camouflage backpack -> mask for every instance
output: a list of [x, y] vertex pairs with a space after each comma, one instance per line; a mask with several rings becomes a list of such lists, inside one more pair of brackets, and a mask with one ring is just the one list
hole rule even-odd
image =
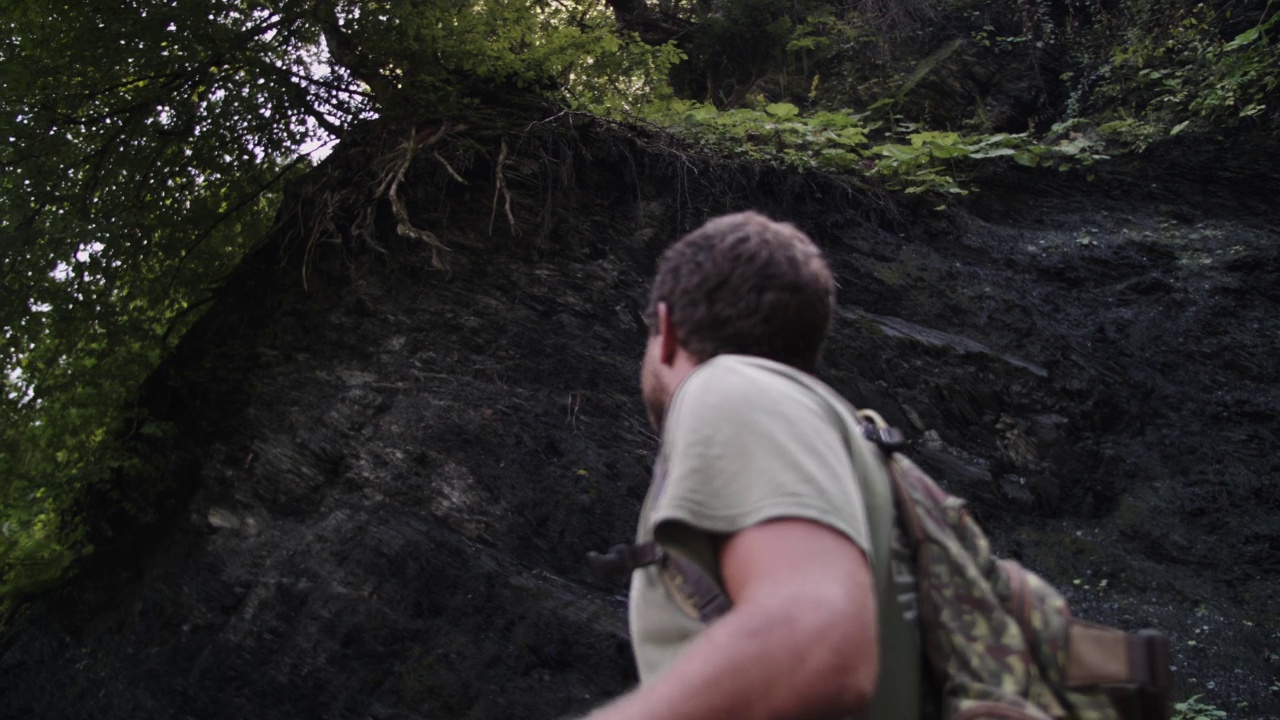
[[969, 514], [962, 500], [948, 494], [906, 456], [898, 452], [903, 437], [872, 411], [858, 412], [866, 437], [879, 447], [891, 478], [899, 522], [909, 538], [916, 558], [923, 644], [944, 718], [955, 720], [989, 718], [1108, 720], [1115, 719], [1165, 720], [1169, 715], [1169, 644], [1166, 635], [1153, 631], [1131, 633], [1074, 619], [1064, 598], [1049, 583], [1012, 560], [996, 559], [983, 532]]
[[[967, 512], [964, 501], [948, 494], [898, 449], [904, 445], [902, 435], [871, 410], [855, 413], [866, 439], [876, 446], [890, 478], [892, 494], [881, 493], [885, 507], [867, 509], [871, 512], [893, 513], [910, 543], [916, 564], [922, 644], [929, 666], [927, 715], [948, 720], [1166, 720], [1169, 716], [1169, 646], [1167, 636], [1153, 631], [1131, 633], [1074, 619], [1064, 598], [1046, 581], [1013, 561], [995, 558], [983, 532]], [[657, 564], [685, 607], [709, 624], [732, 607], [716, 581], [691, 562], [665, 552], [654, 542], [614, 546], [607, 554], [590, 553], [587, 559], [598, 576], [615, 580], [627, 578], [635, 568]]]

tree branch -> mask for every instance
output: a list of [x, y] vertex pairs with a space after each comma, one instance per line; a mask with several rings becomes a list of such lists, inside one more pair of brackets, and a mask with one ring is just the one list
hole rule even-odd
[[677, 38], [698, 26], [698, 24], [672, 14], [651, 9], [645, 0], [606, 0], [606, 4], [613, 10], [619, 30], [636, 33], [645, 44], [656, 46]]
[[238, 202], [223, 212], [190, 244], [186, 247], [174, 267], [170, 282], [169, 292], [171, 293], [176, 285], [179, 273], [191, 253], [209, 237], [218, 226], [254, 201], [302, 162], [308, 159], [308, 155], [300, 155], [256, 189], [246, 195]]
[[334, 92], [352, 95], [371, 100], [376, 99], [374, 95], [352, 87], [346, 87], [299, 73], [292, 70], [269, 63], [264, 63], [275, 72], [286, 75], [296, 80]]
[[354, 77], [367, 85], [376, 99], [384, 105], [393, 94], [393, 85], [382, 75], [378, 66], [373, 60], [363, 53], [357, 43], [342, 29], [333, 0], [317, 0], [314, 6], [317, 20], [329, 51], [335, 62], [348, 70]]

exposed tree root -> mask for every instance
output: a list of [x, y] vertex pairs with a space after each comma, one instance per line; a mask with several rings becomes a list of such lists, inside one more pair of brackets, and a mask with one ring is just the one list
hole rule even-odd
[[[418, 140], [424, 133], [414, 134], [394, 151], [385, 166], [377, 195], [385, 195], [390, 202], [397, 224], [396, 231], [398, 235], [423, 241], [432, 249], [432, 267], [444, 268], [441, 254], [449, 249], [436, 235], [427, 230], [415, 226], [411, 221], [405, 201], [398, 189], [419, 150], [432, 147], [452, 131], [465, 129], [464, 125], [453, 126], [446, 122], [441, 124], [434, 134], [422, 141]], [[462, 180], [436, 151], [432, 153], [456, 179]]]
[[519, 232], [511, 207], [511, 193], [507, 186], [503, 169], [506, 163], [508, 151], [505, 137], [501, 141], [499, 154], [495, 164], [495, 186], [488, 231], [492, 236], [494, 218], [496, 214], [499, 193], [504, 197], [504, 209], [512, 236], [517, 236]]

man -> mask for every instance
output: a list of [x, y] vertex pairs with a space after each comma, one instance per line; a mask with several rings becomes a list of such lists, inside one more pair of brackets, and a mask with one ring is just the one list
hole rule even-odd
[[671, 246], [661, 258], [646, 318], [651, 330], [643, 361], [641, 384], [650, 420], [663, 439], [654, 479], [639, 522], [638, 541], [655, 540], [668, 555], [686, 558], [717, 583], [732, 606], [710, 625], [699, 620], [659, 564], [638, 568], [632, 575], [629, 618], [641, 687], [591, 714], [596, 719], [663, 718], [919, 718], [920, 650], [911, 607], [913, 584], [909, 573], [891, 571], [892, 521], [885, 496], [887, 484], [842, 398], [814, 377], [833, 308], [834, 280], [818, 248], [797, 228], [750, 212], [715, 218]]

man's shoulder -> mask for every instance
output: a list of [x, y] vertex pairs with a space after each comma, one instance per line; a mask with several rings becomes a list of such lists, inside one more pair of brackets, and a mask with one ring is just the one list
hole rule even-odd
[[840, 401], [837, 394], [816, 377], [788, 365], [760, 357], [744, 355], [719, 355], [701, 364], [684, 382], [677, 391], [673, 400], [673, 412], [680, 416], [692, 416], [702, 420], [735, 419], [747, 416], [774, 416], [813, 412]]
[[836, 393], [815, 376], [791, 366], [762, 357], [747, 355], [724, 354], [705, 361], [689, 376], [685, 383], [692, 393], [700, 395], [728, 394], [732, 395], [743, 394], [747, 391], [757, 394], [764, 393], [797, 394], [814, 393], [824, 395]]

